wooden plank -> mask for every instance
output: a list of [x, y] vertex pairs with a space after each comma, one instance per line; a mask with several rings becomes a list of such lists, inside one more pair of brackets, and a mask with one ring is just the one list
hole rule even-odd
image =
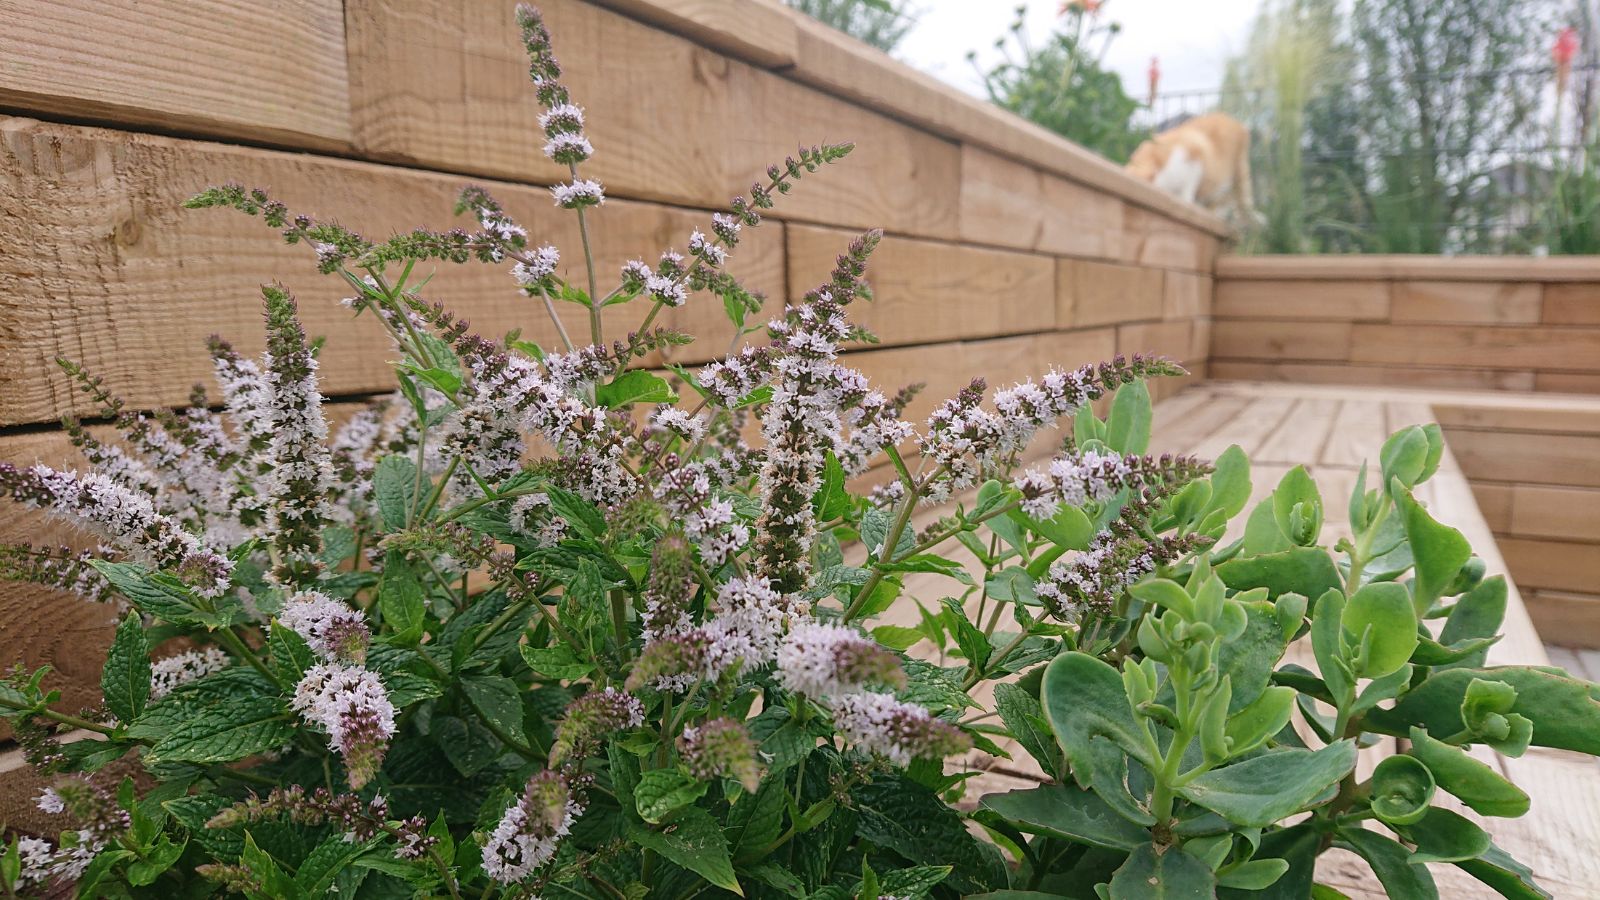
[[[881, 227], [907, 234], [953, 238], [957, 230], [960, 153], [955, 144], [647, 25], [576, 0], [552, 0], [542, 4], [573, 100], [587, 110], [587, 132], [597, 151], [583, 173], [606, 184], [616, 196], [717, 207], [795, 149], [796, 144], [851, 138], [859, 143], [848, 161], [813, 176], [780, 200], [775, 215], [853, 227]], [[487, 15], [475, 5], [438, 0], [350, 0], [346, 15], [351, 71], [351, 114], [358, 150], [370, 157], [511, 180], [550, 183], [566, 177], [565, 170], [539, 155], [538, 106], [527, 82], [525, 56], [510, 21], [509, 4], [496, 4], [503, 14]]]
[[1433, 405], [1437, 420], [1445, 429], [1468, 428], [1488, 430], [1585, 434], [1600, 434], [1600, 400], [1589, 398], [1570, 398], [1508, 397], [1491, 395], [1443, 397]]
[[[1521, 371], [1455, 368], [1356, 365], [1337, 363], [1314, 363], [1286, 361], [1245, 360], [1221, 357], [1213, 348], [1212, 376], [1221, 379], [1285, 381], [1300, 384], [1312, 384], [1433, 387], [1532, 391], [1536, 385], [1533, 371]], [[1214, 319], [1214, 330], [1221, 332], [1232, 324]]]
[[[449, 215], [461, 182], [454, 177], [369, 164], [17, 119], [0, 119], [0, 243], [8, 248], [0, 283], [0, 425], [53, 420], [61, 414], [92, 411], [52, 362], [62, 354], [99, 372], [136, 407], [183, 403], [190, 384], [210, 378], [204, 338], [220, 332], [251, 353], [262, 347], [259, 284], [279, 278], [298, 294], [307, 332], [328, 337], [321, 374], [326, 391], [342, 394], [387, 390], [392, 384], [391, 349], [381, 330], [364, 321], [351, 328], [348, 312], [335, 302], [350, 291], [336, 276], [319, 276], [305, 246], [288, 247], [259, 220], [229, 211], [180, 209], [183, 200], [207, 185], [234, 181], [268, 188], [292, 208], [335, 218], [366, 234], [382, 236], [428, 223], [443, 229], [460, 223]], [[505, 266], [422, 263], [415, 275], [438, 274], [424, 290], [491, 337], [517, 327], [547, 348], [559, 345], [543, 309], [517, 292]], [[597, 261], [608, 283], [625, 260], [684, 245], [691, 229], [707, 227], [707, 214], [654, 205], [612, 200], [592, 216]], [[541, 189], [493, 183], [487, 185], [538, 241], [550, 240], [565, 251], [563, 271], [578, 278], [582, 259], [574, 217], [553, 207]], [[781, 307], [784, 295], [782, 229], [770, 223], [748, 231], [729, 267]], [[699, 296], [664, 321], [695, 330], [723, 318], [721, 303]], [[636, 326], [645, 311], [637, 304], [607, 309], [608, 334], [617, 338]], [[705, 358], [723, 351], [726, 341], [696, 346], [676, 358]], [[582, 312], [564, 308], [571, 330], [582, 334]]]
[[1534, 324], [1540, 321], [1542, 287], [1538, 284], [1520, 283], [1438, 281], [1402, 281], [1394, 284], [1390, 321], [1397, 323], [1447, 323]]
[[1379, 402], [1355, 396], [1341, 402], [1333, 418], [1333, 424], [1318, 460], [1323, 466], [1358, 467], [1365, 462], [1377, 460], [1379, 451], [1388, 434]]
[[1600, 582], [1600, 544], [1511, 537], [1501, 537], [1497, 543], [1509, 566], [1512, 575], [1519, 585], [1535, 590], [1544, 589], [1579, 593], [1592, 592]]
[[1600, 487], [1600, 467], [1594, 464], [1600, 457], [1600, 436], [1551, 434], [1535, 437], [1514, 433], [1451, 429], [1447, 439], [1469, 478], [1496, 481], [1588, 487]]
[[1225, 359], [1287, 360], [1299, 362], [1311, 360], [1336, 361], [1348, 359], [1352, 351], [1352, 327], [1349, 323], [1218, 319], [1214, 323], [1212, 354]]
[[1294, 399], [1281, 397], [1264, 397], [1254, 399], [1234, 416], [1226, 427], [1196, 444], [1191, 452], [1205, 459], [1214, 459], [1232, 444], [1238, 444], [1248, 457], [1254, 459], [1257, 451], [1286, 419], [1296, 403]]
[[1539, 372], [1535, 380], [1535, 389], [1542, 391], [1589, 394], [1600, 394], [1600, 374], [1557, 372]]
[[1600, 329], [1531, 326], [1525, 327], [1456, 326], [1435, 325], [1425, 328], [1397, 325], [1356, 324], [1353, 328], [1349, 358], [1354, 362], [1392, 363], [1514, 369], [1600, 371]]
[[1175, 222], [1219, 237], [1232, 232], [1220, 218], [1128, 175], [1121, 167], [1076, 144], [922, 72], [895, 61], [882, 52], [795, 12], [799, 27], [799, 62], [784, 74], [796, 80], [902, 120], [915, 122], [919, 128], [1026, 163], [1102, 194], [1109, 194]]
[[1534, 747], [1519, 759], [1501, 757], [1501, 765], [1508, 777], [1529, 795], [1533, 813], [1495, 828], [1497, 838], [1503, 831], [1516, 836], [1515, 845], [1506, 847], [1534, 870], [1540, 883], [1558, 897], [1590, 897], [1596, 885], [1600, 885], [1600, 856], [1576, 848], [1591, 848], [1600, 843], [1600, 770], [1592, 757]]
[[1217, 282], [1215, 315], [1220, 318], [1254, 318], [1356, 321], [1387, 321], [1390, 309], [1390, 292], [1388, 283], [1377, 281], [1319, 282], [1283, 281], [1251, 281], [1219, 278]]
[[1279, 425], [1251, 456], [1252, 460], [1287, 463], [1291, 465], [1305, 464], [1312, 465], [1322, 457], [1324, 447], [1335, 424], [1340, 402], [1328, 399], [1307, 398], [1298, 401]]
[[1218, 240], [1209, 233], [1176, 222], [1172, 219], [1141, 208], [1130, 208], [1126, 211], [1124, 237], [1127, 243], [1118, 257], [1156, 267], [1211, 274], [1216, 256]]
[[[1217, 397], [1207, 394], [1201, 394], [1208, 399], [1204, 404], [1190, 411], [1169, 415], [1166, 411], [1166, 403], [1174, 401], [1164, 401], [1156, 406], [1152, 448], [1164, 451], [1190, 453], [1209, 438], [1227, 428], [1251, 401], [1241, 397]], [[1177, 396], [1180, 400], [1191, 393], [1205, 391], [1205, 385], [1190, 388]]]
[[[1535, 589], [1527, 593], [1527, 608], [1540, 633], [1547, 640], [1557, 641], [1563, 645], [1581, 648], [1600, 648], [1600, 593], [1589, 593]], [[1600, 680], [1600, 671], [1586, 676], [1593, 680]]]
[[1600, 284], [1590, 283], [1545, 285], [1542, 322], [1551, 325], [1600, 325]]
[[780, 5], [766, 0], [748, 0], [738, 3], [728, 3], [721, 0], [592, 0], [621, 13], [691, 39], [703, 45], [767, 68], [780, 68], [794, 65], [799, 57], [797, 21]]
[[1162, 316], [1167, 319], [1203, 317], [1209, 315], [1212, 292], [1212, 279], [1199, 275], [1172, 271], [1165, 273], [1165, 286]]
[[1600, 282], [1600, 260], [1592, 256], [1537, 257], [1527, 256], [1434, 256], [1415, 254], [1383, 255], [1266, 255], [1221, 257], [1217, 267], [1217, 277], [1231, 279], [1356, 280], [1398, 280], [1402, 279], [1468, 281]]
[[[851, 308], [851, 319], [875, 332], [887, 344], [928, 343], [1055, 330], [1055, 264], [1051, 259], [1037, 255], [892, 236], [885, 238], [872, 257], [869, 268], [874, 300]], [[826, 280], [838, 256], [855, 236], [850, 232], [792, 224], [788, 228], [787, 255], [790, 296], [798, 297]]]
[[1087, 326], [1159, 319], [1163, 312], [1163, 282], [1165, 273], [1157, 269], [1070, 259], [1057, 261], [1057, 321], [1063, 325]]
[[992, 244], [1091, 258], [1116, 258], [1123, 249], [1124, 202], [1113, 195], [1097, 191], [969, 144], [961, 145], [960, 238], [969, 243]]
[[1600, 489], [1530, 485], [1515, 485], [1510, 488], [1513, 498], [1508, 531], [1518, 536], [1551, 538], [1577, 541], [1600, 542]]
[[0, 0], [0, 107], [59, 116], [320, 149], [345, 149], [351, 140], [342, 3], [338, 0], [288, 0], [274, 5], [225, 0], [145, 0], [134, 6], [90, 0]]
[[1475, 499], [1486, 521], [1497, 535], [1511, 531], [1514, 486], [1491, 482], [1472, 482], [1471, 485]]

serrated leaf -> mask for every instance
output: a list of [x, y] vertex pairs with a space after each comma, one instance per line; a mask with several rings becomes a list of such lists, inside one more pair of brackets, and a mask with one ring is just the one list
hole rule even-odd
[[476, 676], [462, 679], [460, 685], [472, 705], [484, 719], [506, 733], [523, 741], [523, 711], [522, 696], [515, 683], [508, 678], [497, 676]]
[[662, 769], [643, 772], [634, 790], [634, 799], [638, 813], [646, 822], [657, 824], [679, 810], [692, 804], [706, 793], [709, 785], [676, 769]]
[[361, 842], [347, 840], [344, 834], [337, 834], [321, 842], [298, 866], [295, 875], [295, 881], [308, 897], [323, 897], [327, 895], [340, 871], [349, 866], [379, 843], [381, 837]]
[[635, 369], [623, 372], [612, 381], [596, 387], [596, 403], [610, 409], [615, 409], [637, 403], [674, 403], [679, 399], [667, 381], [649, 372]]
[[161, 572], [153, 572], [145, 567], [130, 563], [115, 563], [97, 559], [90, 563], [125, 597], [140, 610], [172, 624], [213, 628], [224, 627], [234, 622], [239, 608], [236, 600], [230, 597], [219, 598], [210, 609], [180, 580]]
[[417, 475], [415, 465], [410, 458], [392, 454], [379, 460], [373, 471], [373, 491], [385, 528], [390, 531], [402, 530], [407, 524], [410, 510], [414, 504]]
[[659, 854], [668, 861], [698, 874], [713, 885], [742, 896], [743, 892], [734, 871], [727, 841], [721, 829], [708, 812], [690, 806], [674, 821], [658, 830], [652, 830], [635, 823], [628, 823], [628, 835], [632, 841]]
[[393, 642], [402, 646], [415, 645], [422, 636], [426, 613], [426, 592], [410, 566], [403, 551], [391, 550], [386, 553], [383, 573], [379, 590], [379, 608], [384, 624], [394, 630]]
[[146, 639], [140, 615], [131, 611], [118, 627], [102, 672], [101, 685], [106, 707], [123, 723], [131, 722], [142, 713], [149, 699], [151, 684], [150, 648]]
[[176, 762], [209, 763], [231, 762], [279, 747], [293, 738], [294, 728], [292, 721], [274, 698], [246, 698], [209, 707], [169, 732], [146, 752], [146, 763]]
[[535, 672], [548, 678], [564, 681], [571, 681], [583, 678], [594, 669], [593, 664], [579, 661], [569, 647], [562, 645], [546, 648], [540, 648], [523, 645], [518, 649], [527, 666]]

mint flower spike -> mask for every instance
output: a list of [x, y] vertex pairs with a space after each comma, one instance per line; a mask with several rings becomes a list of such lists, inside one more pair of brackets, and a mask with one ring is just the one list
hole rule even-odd
[[762, 771], [759, 755], [759, 749], [743, 722], [727, 718], [718, 718], [696, 727], [686, 728], [675, 744], [685, 766], [694, 777], [707, 781], [725, 777], [738, 781], [747, 792], [754, 793], [760, 786]]
[[330, 516], [329, 498], [335, 492], [331, 456], [326, 444], [328, 433], [316, 373], [318, 365], [299, 322], [294, 298], [278, 285], [263, 286], [267, 322], [266, 403], [272, 433], [264, 456], [271, 468], [267, 486], [267, 529], [279, 560], [271, 574], [277, 582], [294, 588], [314, 584], [324, 568], [318, 558], [322, 547], [321, 531]]
[[638, 698], [611, 686], [580, 696], [569, 704], [564, 717], [556, 729], [549, 756], [549, 765], [557, 769], [570, 760], [580, 760], [594, 751], [600, 738], [608, 733], [637, 727], [643, 723], [644, 707]]
[[842, 414], [866, 398], [870, 389], [864, 375], [836, 363], [840, 345], [853, 334], [843, 309], [867, 291], [863, 275], [868, 257], [881, 239], [882, 231], [872, 230], [857, 238], [839, 258], [827, 284], [806, 294], [800, 304], [786, 308], [784, 317], [769, 324], [776, 359], [772, 401], [764, 418], [762, 432], [767, 446], [766, 459], [758, 480], [763, 511], [757, 524], [756, 573], [766, 578], [782, 593], [796, 593], [806, 588], [816, 522], [811, 500], [818, 489], [827, 451], [837, 454], [843, 449]]
[[68, 547], [43, 548], [24, 543], [0, 545], [0, 581], [24, 582], [73, 594], [92, 602], [113, 602], [120, 609], [125, 608], [126, 603], [92, 565], [90, 561], [98, 557], [87, 551], [76, 551]]
[[288, 597], [278, 615], [279, 622], [302, 637], [314, 653], [328, 662], [364, 663], [371, 633], [362, 613], [339, 600], [317, 591], [303, 591]]
[[810, 621], [795, 625], [784, 638], [776, 656], [778, 680], [787, 690], [814, 698], [825, 698], [861, 692], [872, 686], [904, 687], [907, 679], [897, 657], [854, 629], [846, 626]]
[[967, 750], [972, 746], [970, 737], [949, 723], [934, 717], [922, 706], [897, 700], [892, 694], [865, 692], [845, 695], [832, 703], [835, 728], [845, 742], [857, 748], [886, 758], [898, 766], [907, 766], [915, 759], [937, 759]]
[[8, 463], [0, 463], [0, 489], [16, 502], [51, 513], [95, 535], [140, 564], [174, 573], [206, 597], [220, 596], [228, 586], [233, 568], [233, 562], [220, 550], [186, 530], [178, 520], [157, 511], [149, 496], [132, 490], [103, 475], [63, 472], [41, 464], [22, 470]]
[[395, 711], [386, 689], [377, 674], [362, 668], [338, 663], [327, 663], [314, 666], [306, 672], [296, 687], [290, 706], [307, 721], [320, 727], [329, 737], [329, 746], [343, 757], [351, 787], [358, 790], [375, 777], [382, 764], [389, 738], [396, 732]]
[[511, 884], [524, 880], [554, 857], [560, 842], [569, 832], [573, 823], [583, 812], [583, 807], [576, 799], [566, 778], [557, 772], [545, 769], [529, 779], [521, 796], [510, 806], [484, 842], [482, 860], [484, 872], [493, 880], [502, 884]]
[[232, 658], [218, 647], [208, 646], [201, 650], [188, 650], [152, 661], [150, 700], [155, 701], [164, 697], [178, 687], [226, 668], [232, 664]]

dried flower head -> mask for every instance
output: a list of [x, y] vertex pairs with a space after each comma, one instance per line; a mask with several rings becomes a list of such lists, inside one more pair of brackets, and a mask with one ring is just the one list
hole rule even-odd
[[703, 780], [726, 777], [738, 781], [745, 790], [753, 793], [759, 788], [762, 774], [757, 745], [742, 722], [726, 718], [720, 718], [709, 721], [698, 727], [687, 728], [677, 741], [677, 747], [686, 767], [692, 775]]

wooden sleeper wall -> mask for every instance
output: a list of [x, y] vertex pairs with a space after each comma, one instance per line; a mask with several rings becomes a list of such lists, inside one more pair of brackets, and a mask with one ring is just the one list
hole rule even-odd
[[1600, 264], [1592, 258], [1548, 258], [1318, 257], [1226, 257], [1218, 263], [1212, 357], [1216, 377], [1327, 383], [1533, 391], [1600, 393]]
[[[441, 0], [291, 0], [267, 6], [229, 0], [0, 0], [0, 252], [0, 460], [73, 464], [57, 417], [93, 413], [53, 364], [59, 354], [87, 365], [137, 409], [185, 402], [192, 384], [211, 380], [203, 339], [220, 332], [249, 354], [262, 349], [259, 283], [279, 279], [299, 297], [309, 333], [326, 336], [322, 386], [338, 402], [391, 388], [390, 351], [377, 329], [347, 320], [339, 279], [318, 275], [305, 248], [285, 246], [262, 222], [227, 210], [182, 211], [181, 201], [208, 185], [231, 181], [266, 189], [290, 205], [378, 237], [420, 225], [450, 227], [453, 196], [468, 181], [486, 185], [537, 239], [561, 246], [569, 276], [581, 257], [573, 217], [553, 208], [545, 187], [563, 174], [540, 155], [535, 106], [507, 0], [471, 8]], [[885, 389], [927, 381], [916, 418], [980, 373], [996, 385], [1126, 352], [1162, 352], [1205, 374], [1218, 221], [1135, 182], [1083, 150], [946, 87], [766, 0], [714, 4], [689, 0], [548, 0], [543, 4], [574, 98], [586, 108], [597, 155], [585, 173], [606, 182], [609, 200], [594, 216], [596, 254], [604, 272], [675, 245], [801, 142], [854, 140], [858, 149], [840, 164], [805, 178], [760, 227], [747, 231], [730, 267], [777, 307], [824, 279], [838, 253], [860, 229], [882, 226], [887, 235], [869, 271], [879, 299], [858, 314], [884, 341], [848, 358]], [[57, 666], [70, 703], [92, 699], [112, 611], [17, 585], [0, 584], [0, 662]], [[426, 292], [491, 336], [516, 328], [547, 347], [556, 341], [541, 309], [519, 295], [502, 267], [434, 265]], [[658, 320], [703, 340], [645, 364], [702, 361], [726, 348], [731, 332], [718, 304], [699, 298]], [[7, 506], [0, 514], [0, 540], [51, 541], [67, 535], [60, 525]], [[609, 335], [634, 327], [640, 308], [608, 309]]]

